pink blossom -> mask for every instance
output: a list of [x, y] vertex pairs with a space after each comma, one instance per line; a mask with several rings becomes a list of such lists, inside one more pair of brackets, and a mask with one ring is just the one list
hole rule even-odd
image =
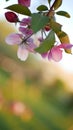
[[57, 62], [61, 60], [62, 58], [62, 51], [60, 47], [58, 46], [54, 46], [50, 51], [48, 55], [48, 60], [49, 58]]
[[25, 45], [23, 44], [19, 46], [18, 48], [17, 55], [18, 57], [21, 61], [25, 61], [28, 57], [28, 50], [27, 50]]
[[27, 36], [31, 36], [33, 34], [33, 30], [30, 28], [31, 22], [31, 18], [29, 16], [28, 18], [24, 18], [20, 21], [20, 25], [19, 30], [23, 35], [27, 37]]
[[14, 33], [10, 34], [6, 37], [6, 39], [5, 40], [7, 44], [11, 45], [16, 44], [20, 44], [22, 41], [22, 34]]
[[23, 27], [19, 27], [19, 31], [21, 32], [26, 36], [32, 35], [33, 33], [32, 29], [27, 28]]
[[32, 53], [36, 52], [33, 50], [37, 47], [36, 46], [34, 43], [32, 38], [24, 39], [23, 40], [23, 35], [22, 34], [18, 34], [15, 33], [13, 34], [8, 35], [7, 39], [6, 37], [6, 43], [10, 45], [18, 44], [19, 45], [17, 53], [18, 58], [23, 61], [25, 61], [27, 59], [29, 52], [34, 52]]
[[46, 58], [48, 54], [48, 52], [46, 52], [41, 55], [43, 58]]
[[31, 21], [31, 18], [29, 17], [27, 18], [23, 18], [20, 22], [20, 26], [25, 26], [30, 25]]
[[44, 58], [48, 57], [49, 60], [53, 60], [57, 62], [58, 62], [62, 59], [62, 55], [63, 49], [71, 49], [73, 45], [71, 44], [61, 44], [57, 46], [55, 44], [54, 48], [53, 46], [51, 50], [47, 52], [42, 54], [43, 59]]
[[31, 0], [18, 0], [18, 3], [24, 6], [29, 7], [30, 6]]

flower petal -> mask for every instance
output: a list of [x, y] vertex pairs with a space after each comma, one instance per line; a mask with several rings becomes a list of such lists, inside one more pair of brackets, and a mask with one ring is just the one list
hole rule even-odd
[[23, 18], [20, 23], [20, 26], [25, 26], [30, 25], [31, 21], [31, 18], [29, 17], [27, 18]]
[[48, 53], [49, 52], [47, 52], [40, 55], [44, 58], [46, 58], [48, 54]]
[[32, 38], [28, 38], [27, 41], [28, 44], [33, 43], [34, 43]]
[[28, 51], [25, 46], [25, 44], [24, 46], [23, 44], [19, 46], [17, 53], [18, 58], [22, 61], [25, 61], [27, 59], [28, 55]]
[[27, 45], [27, 49], [29, 52], [33, 52], [34, 54], [35, 50], [34, 50], [36, 47], [36, 45], [32, 43], [28, 44], [30, 45]]
[[9, 34], [6, 38], [5, 40], [7, 44], [12, 45], [16, 44], [20, 44], [22, 41], [21, 37], [22, 39], [22, 35], [20, 34], [12, 33], [14, 34]]
[[24, 6], [29, 7], [30, 5], [31, 0], [18, 0], [18, 3]]
[[52, 58], [52, 56], [51, 49], [48, 53], [48, 59], [51, 60]]
[[72, 44], [67, 43], [63, 43], [58, 46], [60, 48], [67, 49], [71, 49], [73, 46]]
[[57, 46], [56, 46], [52, 48], [51, 51], [51, 55], [53, 60], [57, 62], [59, 62], [62, 58], [62, 50], [59, 50], [61, 49]]
[[32, 35], [33, 32], [32, 29], [21, 27], [19, 27], [19, 31], [21, 32], [26, 36]]
[[28, 38], [27, 41], [27, 46], [26, 46], [28, 51], [33, 52], [35, 52], [34, 48], [35, 49], [37, 47], [34, 43], [32, 38]]

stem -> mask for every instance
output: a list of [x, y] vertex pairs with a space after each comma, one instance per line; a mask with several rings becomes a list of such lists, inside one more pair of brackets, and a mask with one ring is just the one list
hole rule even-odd
[[43, 30], [41, 30], [41, 35], [43, 40]]
[[44, 32], [43, 30], [45, 37], [47, 37], [45, 30]]
[[48, 11], [47, 15], [48, 17], [53, 10], [53, 8], [56, 2], [56, 0], [55, 0], [51, 7], [50, 8], [49, 13]]

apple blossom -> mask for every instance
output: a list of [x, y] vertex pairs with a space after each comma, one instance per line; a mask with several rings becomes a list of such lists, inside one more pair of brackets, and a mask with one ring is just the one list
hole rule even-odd
[[[43, 58], [47, 58], [46, 57], [50, 60], [51, 59], [57, 62], [61, 60], [62, 58], [62, 54], [63, 50], [69, 50], [65, 52], [69, 52], [67, 53], [71, 54], [71, 48], [73, 45], [70, 44], [69, 38], [67, 34], [62, 30], [62, 26], [60, 23], [56, 22], [55, 14], [61, 15], [69, 18], [70, 16], [67, 12], [63, 11], [55, 12], [55, 10], [59, 8], [61, 6], [62, 2], [63, 1], [59, 1], [59, 5], [56, 0], [52, 3], [51, 4], [51, 0], [47, 0], [49, 5], [49, 9], [48, 10], [48, 6], [41, 5], [36, 8], [38, 12], [34, 12], [34, 13], [31, 12], [31, 8], [27, 8], [30, 6], [31, 0], [18, 0], [18, 4], [15, 4], [7, 7], [6, 9], [13, 11], [15, 12], [6, 12], [5, 14], [5, 18], [6, 18], [8, 22], [15, 23], [19, 22], [18, 23], [17, 26], [20, 33], [14, 33], [9, 35], [6, 39], [6, 43], [10, 45], [14, 45], [16, 44], [18, 45], [18, 49], [17, 54], [18, 58], [25, 61], [27, 59], [28, 55], [29, 52], [33, 52], [31, 53], [37, 52], [41, 54]], [[61, 44], [57, 45], [55, 45], [56, 38], [55, 35], [56, 34]], [[36, 39], [33, 37], [36, 43], [36, 46], [32, 38], [32, 34], [33, 35], [39, 35], [40, 38], [36, 37], [38, 38]], [[27, 16], [20, 20], [17, 14], [21, 14], [25, 16]], [[37, 43], [38, 43], [39, 43], [38, 46]], [[45, 52], [47, 53], [44, 53]]]
[[30, 52], [34, 53], [35, 51], [33, 50], [37, 47], [36, 46], [34, 43], [32, 38], [28, 38], [22, 39], [24, 38], [22, 34], [14, 33], [15, 34], [11, 34], [6, 37], [6, 43], [10, 45], [18, 44], [18, 48], [17, 55], [20, 60], [25, 61], [27, 59], [28, 55], [29, 51]]
[[58, 45], [55, 45], [55, 46], [51, 48], [52, 49], [47, 52], [42, 54], [41, 56], [44, 58], [48, 57], [49, 60], [53, 60], [57, 62], [59, 62], [62, 58], [62, 54], [63, 50], [61, 49], [71, 49], [73, 46], [72, 44], [62, 44]]
[[30, 28], [31, 22], [31, 18], [29, 16], [28, 18], [24, 18], [20, 21], [20, 25], [19, 30], [21, 33], [27, 37], [27, 36], [31, 36], [33, 34], [33, 30]]

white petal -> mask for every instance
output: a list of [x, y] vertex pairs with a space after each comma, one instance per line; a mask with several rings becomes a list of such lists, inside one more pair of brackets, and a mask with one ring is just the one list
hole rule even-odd
[[22, 38], [21, 40], [22, 35], [20, 34], [12, 33], [14, 34], [9, 34], [6, 38], [5, 40], [7, 44], [12, 45], [16, 44], [20, 44], [22, 42]]
[[17, 52], [17, 55], [20, 60], [25, 61], [28, 57], [28, 51], [25, 47], [24, 45], [20, 45]]

